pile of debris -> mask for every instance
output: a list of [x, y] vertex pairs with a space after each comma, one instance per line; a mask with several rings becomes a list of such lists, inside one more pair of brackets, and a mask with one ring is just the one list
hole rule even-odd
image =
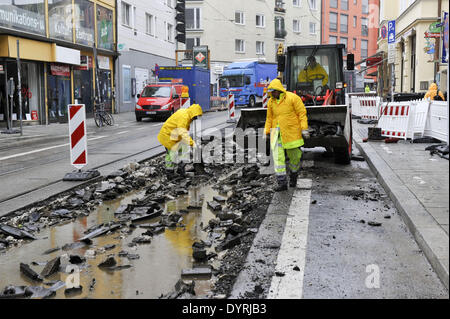
[[439, 145], [434, 145], [430, 146], [425, 149], [426, 151], [430, 151], [430, 155], [437, 155], [442, 158], [449, 160], [449, 145], [447, 144], [437, 144]]
[[312, 120], [308, 122], [310, 135], [313, 137], [334, 136], [343, 136], [344, 134], [342, 125], [338, 122], [336, 122], [331, 124], [326, 122]]

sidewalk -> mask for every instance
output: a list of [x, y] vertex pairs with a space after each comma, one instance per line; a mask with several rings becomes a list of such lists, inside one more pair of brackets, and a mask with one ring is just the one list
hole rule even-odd
[[425, 151], [426, 147], [433, 144], [414, 144], [409, 141], [400, 141], [394, 144], [387, 144], [383, 141], [370, 141], [366, 143], [361, 141], [367, 137], [368, 127], [374, 126], [359, 123], [353, 119], [353, 138], [356, 146], [367, 161], [374, 173], [393, 201], [406, 224], [441, 280], [448, 290], [449, 278], [449, 161], [436, 156], [431, 156], [429, 151]]

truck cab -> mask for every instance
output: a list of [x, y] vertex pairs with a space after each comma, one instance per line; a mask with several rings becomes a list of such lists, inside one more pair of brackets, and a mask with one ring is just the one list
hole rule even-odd
[[138, 94], [138, 101], [135, 108], [136, 121], [140, 122], [143, 118], [162, 119], [167, 119], [181, 107], [181, 97], [183, 85], [181, 84], [169, 84], [151, 84], [146, 86], [140, 94]]
[[222, 75], [219, 80], [220, 90], [220, 97], [226, 97], [228, 93], [234, 94], [235, 98], [235, 104], [239, 106], [246, 105], [250, 107], [255, 107], [257, 103], [262, 102], [263, 88], [269, 84], [277, 75], [277, 64], [263, 63], [256, 61], [252, 61], [250, 62], [235, 62], [226, 67]]

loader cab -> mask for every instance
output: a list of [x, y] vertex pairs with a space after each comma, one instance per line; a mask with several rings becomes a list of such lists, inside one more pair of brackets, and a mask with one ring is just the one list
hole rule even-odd
[[287, 51], [286, 72], [286, 81], [288, 91], [295, 92], [300, 96], [306, 105], [321, 105], [325, 104], [334, 105], [343, 103], [345, 95], [344, 88], [343, 63], [343, 53], [344, 45], [338, 44], [336, 45], [304, 46], [298, 46], [288, 47]]

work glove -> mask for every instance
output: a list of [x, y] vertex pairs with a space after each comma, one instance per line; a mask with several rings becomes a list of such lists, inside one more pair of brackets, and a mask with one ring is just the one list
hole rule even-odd
[[310, 134], [308, 130], [303, 130], [302, 133], [303, 139], [308, 139], [310, 138]]

